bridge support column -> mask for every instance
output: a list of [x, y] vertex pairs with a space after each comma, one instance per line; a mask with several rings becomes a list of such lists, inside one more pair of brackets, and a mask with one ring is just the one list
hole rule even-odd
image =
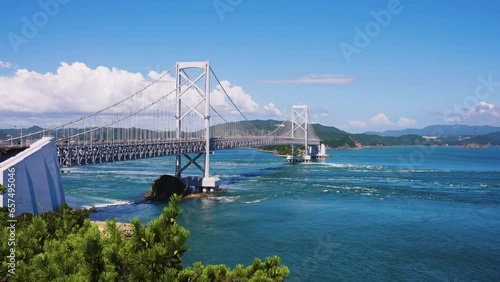
[[[208, 61], [205, 62], [178, 62], [176, 65], [177, 70], [176, 77], [176, 138], [179, 140], [193, 138], [195, 132], [186, 132], [182, 130], [182, 120], [189, 115], [199, 116], [204, 122], [203, 137], [205, 144], [204, 152], [193, 158], [190, 157], [186, 154], [182, 154], [188, 159], [188, 163], [183, 167], [181, 162], [182, 156], [181, 152], [176, 155], [176, 169], [175, 176], [182, 179], [181, 175], [183, 170], [193, 164], [204, 173], [202, 178], [185, 178], [184, 181], [189, 185], [211, 189], [217, 189], [221, 180], [216, 176], [211, 176], [209, 171], [210, 165], [210, 82], [210, 65]], [[202, 167], [195, 161], [204, 154], [204, 167]], [[189, 96], [186, 105], [182, 105], [183, 97]], [[195, 73], [190, 75], [187, 69], [195, 69]]]
[[315, 159], [322, 159], [329, 158], [332, 156], [326, 153], [326, 147], [324, 143], [319, 143], [321, 144], [311, 146], [311, 157]]
[[309, 143], [308, 128], [308, 121], [309, 121], [307, 105], [292, 105], [291, 119], [292, 123], [291, 137], [294, 138], [304, 137], [304, 149], [303, 156], [299, 157], [295, 155], [293, 144], [292, 147], [292, 154], [286, 157], [288, 162], [311, 162], [311, 156], [308, 141]]

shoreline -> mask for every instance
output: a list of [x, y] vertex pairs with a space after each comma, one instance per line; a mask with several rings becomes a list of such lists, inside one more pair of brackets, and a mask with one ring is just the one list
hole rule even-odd
[[[116, 222], [117, 227], [121, 230], [126, 237], [130, 236], [132, 233], [131, 223], [118, 222]], [[106, 235], [105, 229], [106, 227], [106, 222], [104, 221], [96, 221], [90, 220], [91, 224], [97, 225], [97, 226], [99, 230], [102, 235]]]
[[[484, 144], [470, 143], [472, 144], [448, 145], [435, 145], [437, 144], [429, 145], [396, 145], [392, 146], [380, 145], [370, 145], [355, 147], [348, 147], [344, 146], [333, 148], [327, 146], [327, 150], [359, 150], [375, 148], [386, 148], [409, 147], [452, 147], [468, 149], [478, 149], [483, 148], [500, 147], [500, 145], [488, 144], [482, 145]], [[267, 150], [263, 149], [255, 148], [258, 152], [271, 153], [279, 157], [285, 157], [288, 155], [279, 155], [276, 150]]]
[[211, 192], [194, 192], [182, 197], [182, 200], [187, 199], [187, 200], [194, 199], [198, 199], [205, 198], [211, 195], [214, 195], [227, 193], [227, 189], [223, 188], [221, 188]]
[[392, 146], [376, 145], [371, 146], [351, 147], [347, 148], [343, 147], [333, 148], [326, 148], [329, 150], [358, 150], [376, 148], [388, 148], [409, 147], [452, 147], [456, 148], [473, 149], [483, 148], [500, 147], [500, 145], [484, 145], [478, 144], [472, 143], [474, 144], [460, 145], [396, 145]]
[[[216, 192], [194, 193], [188, 195], [182, 198], [182, 200], [186, 200], [199, 199], [205, 198], [211, 195], [212, 194], [216, 194], [225, 193], [227, 192], [225, 189], [220, 192]], [[132, 227], [131, 223], [124, 222], [120, 222], [116, 222], [118, 228], [122, 231], [125, 236], [130, 236], [132, 233]], [[106, 235], [105, 229], [106, 227], [106, 221], [96, 220], [90, 220], [91, 225], [92, 224], [97, 225], [98, 228], [101, 234]], [[96, 209], [95, 207], [91, 212], [95, 211]]]
[[192, 193], [183, 197], [182, 200], [186, 199], [187, 200], [196, 199], [200, 199], [208, 197], [209, 193], [204, 192], [206, 193], [199, 192], [201, 193]]

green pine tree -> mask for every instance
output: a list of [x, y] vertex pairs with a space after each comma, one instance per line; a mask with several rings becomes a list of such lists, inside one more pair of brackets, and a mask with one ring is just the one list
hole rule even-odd
[[[125, 234], [117, 225], [116, 219], [106, 221], [106, 226], [103, 233], [88, 220], [89, 212], [84, 210], [74, 210], [64, 204], [58, 211], [45, 213], [40, 216], [23, 215], [18, 217], [18, 224], [16, 230], [16, 264], [15, 275], [7, 275], [9, 267], [7, 259], [10, 248], [4, 239], [0, 245], [0, 253], [3, 258], [0, 267], [1, 274], [0, 281], [163, 281], [284, 281], [289, 273], [288, 267], [280, 265], [279, 257], [266, 258], [264, 262], [257, 258], [250, 266], [237, 265], [233, 270], [224, 265], [204, 265], [196, 262], [192, 267], [184, 268], [182, 264], [182, 256], [188, 249], [186, 245], [190, 232], [176, 223], [176, 219], [182, 211], [180, 207], [181, 196], [174, 195], [159, 217], [144, 227], [137, 218], [131, 221], [132, 234]], [[0, 232], [3, 238], [8, 238], [10, 231], [5, 226]], [[0, 218], [2, 222], [7, 223], [8, 215], [2, 211]]]

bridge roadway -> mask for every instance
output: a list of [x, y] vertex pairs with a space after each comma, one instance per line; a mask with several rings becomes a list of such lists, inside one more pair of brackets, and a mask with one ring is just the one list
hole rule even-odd
[[[205, 152], [205, 139], [164, 139], [160, 140], [134, 140], [85, 142], [81, 141], [68, 143], [58, 142], [56, 144], [58, 160], [61, 167], [123, 161], [130, 160], [173, 155]], [[238, 148], [243, 148], [273, 145], [304, 145], [304, 138], [276, 137], [231, 137], [227, 138], [210, 138], [210, 151]], [[308, 145], [319, 145], [321, 140], [309, 140]]]

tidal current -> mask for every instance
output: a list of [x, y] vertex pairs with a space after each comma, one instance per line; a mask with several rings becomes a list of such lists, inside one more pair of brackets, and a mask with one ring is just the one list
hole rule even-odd
[[[283, 159], [272, 154], [248, 149], [217, 151], [211, 157], [211, 174], [219, 176], [227, 193], [212, 195], [206, 198], [182, 201], [184, 211], [177, 221], [192, 232], [188, 244], [190, 250], [183, 256], [186, 267], [197, 261], [207, 264], [225, 264], [233, 268], [236, 264], [250, 265], [254, 258], [278, 255], [291, 272], [288, 281], [500, 281], [500, 147], [473, 149], [449, 147], [394, 147], [357, 150], [331, 150], [332, 158], [314, 163], [286, 164]], [[148, 191], [153, 181], [161, 174], [174, 174], [174, 157], [157, 158], [68, 168], [69, 173], [62, 174], [67, 203], [73, 207], [98, 207], [90, 216], [96, 221], [115, 217], [120, 221], [127, 222], [136, 216], [145, 223], [160, 215], [164, 205], [145, 202], [140, 196]], [[200, 175], [199, 171], [190, 169], [184, 175]]]

